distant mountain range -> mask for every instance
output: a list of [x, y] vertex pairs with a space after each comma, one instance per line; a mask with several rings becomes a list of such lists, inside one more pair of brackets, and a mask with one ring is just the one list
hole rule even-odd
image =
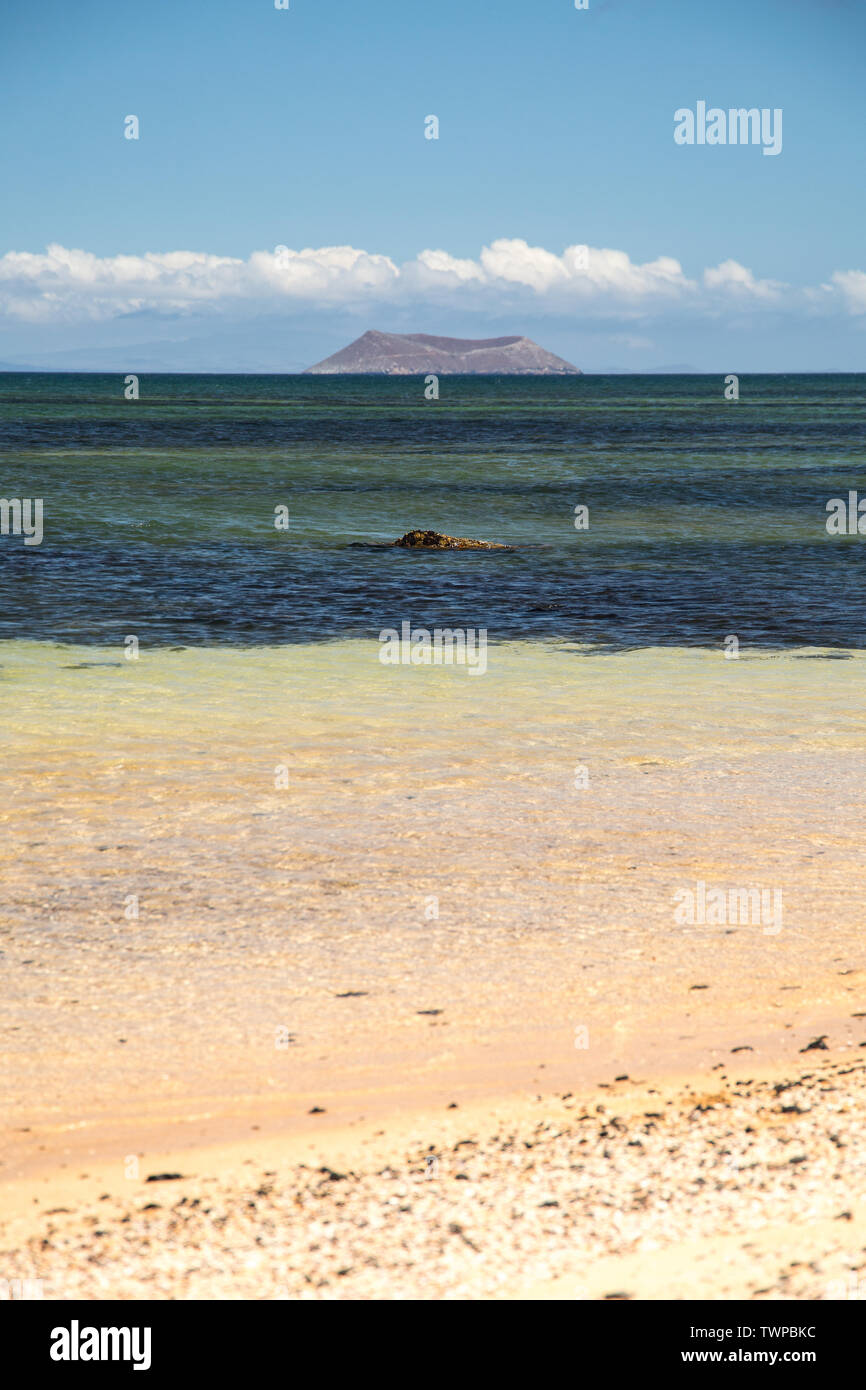
[[420, 334], [394, 334], [370, 330], [346, 347], [307, 370], [307, 374], [383, 374], [387, 375], [466, 374], [581, 375], [580, 369], [522, 336], [510, 336], [488, 339], [459, 339]]

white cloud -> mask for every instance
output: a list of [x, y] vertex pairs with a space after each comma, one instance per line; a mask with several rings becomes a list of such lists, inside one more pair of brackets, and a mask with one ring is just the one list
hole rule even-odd
[[497, 239], [491, 246], [482, 249], [480, 260], [482, 269], [488, 281], [500, 280], [529, 287], [537, 292], [543, 293], [555, 288], [563, 288], [569, 279], [569, 272], [563, 259], [541, 248], [530, 247], [524, 240]]
[[443, 249], [427, 249], [400, 266], [388, 256], [345, 246], [295, 250], [283, 246], [254, 252], [247, 260], [189, 251], [103, 257], [51, 244], [44, 253], [8, 252], [0, 258], [0, 312], [14, 319], [40, 323], [108, 319], [145, 310], [175, 315], [294, 306], [330, 308], [433, 302], [496, 312], [522, 307], [554, 315], [582, 312], [601, 318], [644, 319], [669, 306], [707, 312], [736, 307], [822, 308], [831, 312], [866, 313], [866, 273], [856, 270], [837, 272], [820, 289], [796, 290], [777, 281], [756, 278], [752, 271], [731, 259], [704, 270], [700, 280], [687, 278], [679, 261], [666, 255], [640, 265], [621, 250], [573, 245], [558, 254], [517, 239], [501, 238], [482, 248], [478, 259], [456, 258]]
[[290, 297], [320, 299], [329, 302], [351, 299], [354, 295], [386, 291], [398, 280], [400, 272], [394, 262], [384, 255], [374, 255], [346, 246], [295, 251], [280, 245], [272, 252], [253, 252], [248, 263], [238, 262], [237, 289], [254, 297], [261, 288]]
[[732, 259], [728, 259], [715, 268], [707, 268], [704, 272], [703, 278], [706, 288], [711, 291], [720, 291], [739, 298], [749, 298], [766, 301], [777, 301], [788, 287], [781, 282], [770, 280], [757, 280], [751, 271]]
[[841, 272], [835, 272], [831, 277], [831, 285], [822, 287], [832, 291], [834, 287], [840, 291], [850, 313], [857, 314], [866, 313], [866, 272], [855, 270]]
[[12, 252], [0, 257], [0, 308], [15, 317], [36, 321], [110, 318], [149, 307], [178, 311], [231, 294], [243, 261], [194, 252], [147, 253], [144, 257], [124, 255], [102, 258], [81, 250], [70, 250], [52, 243], [42, 255]]
[[464, 284], [470, 281], [479, 281], [484, 279], [484, 273], [477, 263], [469, 259], [456, 259], [443, 250], [426, 250], [421, 252], [414, 263], [409, 263], [404, 269], [404, 274], [413, 270], [417, 270], [420, 282], [425, 278], [431, 283], [438, 279], [446, 279], [453, 284]]

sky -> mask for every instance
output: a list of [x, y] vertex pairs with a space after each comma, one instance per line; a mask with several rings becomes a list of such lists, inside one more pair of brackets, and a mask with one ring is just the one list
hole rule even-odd
[[[712, 372], [866, 370], [866, 2], [857, 0], [589, 0], [585, 10], [570, 0], [293, 0], [149, 0], [141, 6], [105, 0], [3, 0], [0, 20], [0, 364], [87, 370], [298, 371], [369, 329], [476, 337], [524, 333], [587, 371], [687, 369]], [[764, 143], [677, 143], [674, 132], [701, 101], [708, 109], [766, 108], [782, 140], [777, 154]]]

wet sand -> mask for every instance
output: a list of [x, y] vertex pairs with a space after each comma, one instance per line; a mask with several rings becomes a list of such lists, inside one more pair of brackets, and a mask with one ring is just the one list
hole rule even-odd
[[[273, 1270], [248, 1276], [221, 1256], [212, 1282], [188, 1272], [193, 1226], [100, 1262], [86, 1207], [105, 1193], [105, 1229], [170, 1219], [147, 1174], [166, 1170], [206, 1174], [232, 1211], [246, 1191], [244, 1165], [278, 1174], [273, 1202], [307, 1202], [301, 1169], [346, 1135], [364, 1136], [404, 1178], [450, 1118], [471, 1119], [471, 1137], [497, 1172], [512, 1162], [487, 1120], [505, 1105], [524, 1144], [539, 1118], [556, 1123], [567, 1092], [592, 1112], [627, 1073], [643, 1105], [649, 1088], [670, 1088], [675, 1139], [692, 1133], [687, 1094], [747, 1058], [746, 1078], [785, 1079], [816, 1035], [830, 1039], [818, 1062], [854, 1058], [866, 1035], [859, 893], [864, 858], [862, 656], [829, 660], [816, 653], [759, 656], [665, 650], [593, 656], [516, 644], [490, 648], [488, 673], [381, 667], [373, 642], [314, 648], [144, 653], [136, 664], [117, 652], [15, 645], [4, 650], [0, 688], [10, 740], [4, 763], [3, 1049], [5, 1136], [0, 1182], [1, 1247], [28, 1260], [47, 1205], [72, 1207], [67, 1277], [49, 1249], [57, 1297], [98, 1296], [100, 1287], [146, 1297], [147, 1267], [158, 1296], [280, 1296]], [[700, 884], [782, 891], [783, 923], [684, 923], [675, 919], [675, 894]], [[365, 1274], [284, 1288], [335, 1296], [425, 1296], [414, 1276], [362, 1262]], [[431, 1273], [430, 1296], [500, 1296], [514, 1292], [513, 1269], [494, 1276], [490, 1260]], [[534, 1219], [536, 1250], [521, 1260], [523, 1289], [577, 1276], [564, 1250]], [[480, 1172], [450, 1186], [488, 1191], [492, 1250], [516, 1235], [507, 1207], [517, 1192]], [[424, 1241], [465, 1220], [433, 1179], [424, 1179], [431, 1208], [409, 1243], [425, 1264]], [[659, 1157], [651, 1196], [665, 1174], [685, 1214], [700, 1154]], [[828, 1101], [821, 1095], [820, 1128], [804, 1133], [808, 1163], [796, 1165], [796, 1193], [812, 1165], [825, 1162]], [[725, 1203], [670, 1248], [732, 1231]], [[582, 1218], [592, 1269], [632, 1248], [600, 1242]], [[863, 1183], [847, 1165], [830, 1193], [855, 1210]], [[356, 1155], [358, 1202], [390, 1201]], [[828, 1256], [815, 1280], [771, 1285], [814, 1298], [838, 1262]], [[794, 1211], [784, 1194], [763, 1208], [767, 1231]], [[836, 1097], [853, 1109], [860, 1072], [834, 1080]], [[728, 1101], [716, 1120], [739, 1133], [741, 1113]], [[307, 1225], [299, 1219], [289, 1252], [299, 1261]], [[588, 1297], [615, 1293], [582, 1270]], [[862, 1235], [856, 1210], [832, 1228]], [[687, 1276], [688, 1259], [672, 1265], [669, 1288]], [[707, 1273], [705, 1297], [731, 1295]], [[636, 1270], [633, 1294], [650, 1297]]]

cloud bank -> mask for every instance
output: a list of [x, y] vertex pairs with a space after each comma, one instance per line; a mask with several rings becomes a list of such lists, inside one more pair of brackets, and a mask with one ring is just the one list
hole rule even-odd
[[834, 271], [823, 285], [800, 290], [771, 279], [761, 279], [731, 258], [691, 279], [676, 258], [664, 256], [640, 265], [624, 251], [575, 245], [558, 254], [517, 239], [501, 238], [482, 248], [477, 260], [456, 258], [443, 250], [426, 250], [400, 265], [388, 256], [344, 246], [297, 250], [282, 246], [254, 252], [246, 260], [203, 252], [179, 251], [103, 257], [52, 243], [42, 254], [12, 251], [0, 257], [0, 312], [11, 320], [32, 323], [100, 321], [148, 311], [171, 315], [272, 310], [427, 304], [497, 312], [523, 304], [544, 315], [572, 314], [581, 309], [595, 317], [644, 318], [673, 307], [707, 313], [723, 309], [766, 308], [811, 313], [866, 314], [866, 271]]

